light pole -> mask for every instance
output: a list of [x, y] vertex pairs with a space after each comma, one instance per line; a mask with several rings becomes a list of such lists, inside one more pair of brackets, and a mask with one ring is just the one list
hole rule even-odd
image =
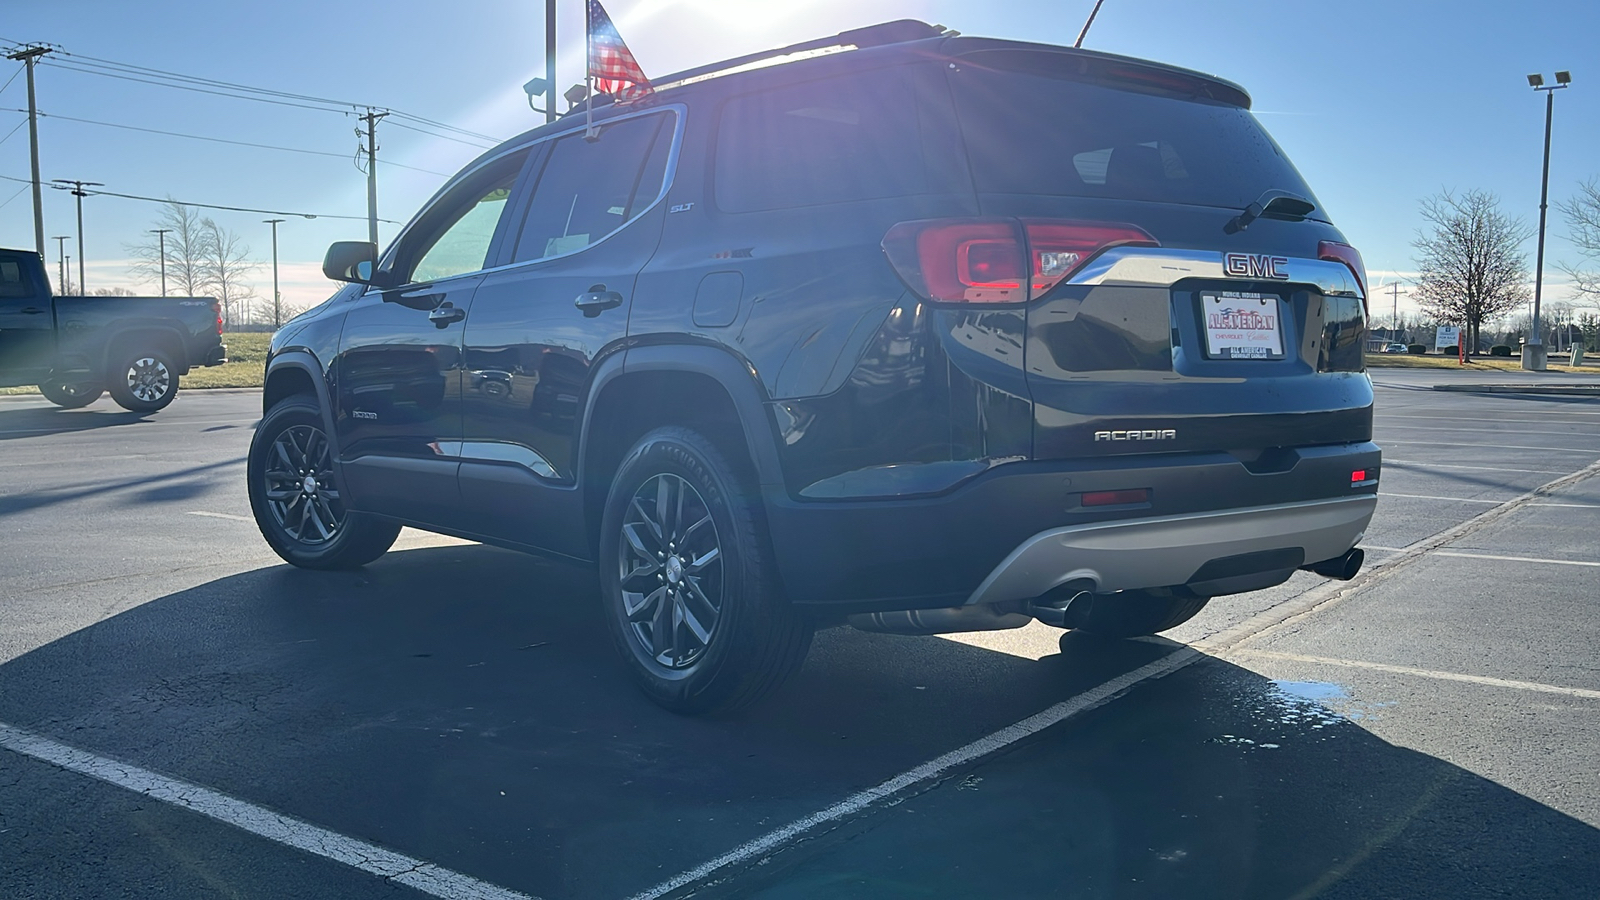
[[64, 179], [54, 179], [52, 186], [67, 191], [71, 185], [71, 192], [77, 199], [77, 210], [79, 262], [79, 282], [78, 286], [80, 295], [86, 295], [86, 287], [84, 267], [83, 221], [82, 198], [89, 195], [83, 188], [95, 186], [105, 186], [101, 183]]
[[1536, 279], [1531, 333], [1522, 350], [1521, 367], [1526, 370], [1544, 371], [1546, 367], [1546, 350], [1542, 341], [1541, 317], [1542, 269], [1545, 239], [1550, 148], [1553, 113], [1553, 92], [1570, 86], [1571, 78], [1569, 71], [1557, 71], [1555, 75], [1556, 85], [1545, 85], [1542, 74], [1531, 74], [1526, 77], [1533, 90], [1546, 92], [1546, 114], [1539, 226], [1536, 263]]
[[154, 229], [149, 232], [158, 234], [159, 250], [160, 281], [161, 285], [161, 297], [167, 297], [167, 291], [165, 265], [164, 235], [173, 229]]
[[262, 221], [271, 225], [272, 233], [273, 285], [273, 322], [275, 329], [282, 326], [282, 314], [279, 290], [278, 251], [277, 238], [277, 227], [284, 219], [275, 218]]
[[66, 295], [67, 291], [66, 280], [66, 265], [64, 251], [64, 242], [72, 236], [52, 236], [52, 238], [58, 242], [58, 283], [61, 295]]

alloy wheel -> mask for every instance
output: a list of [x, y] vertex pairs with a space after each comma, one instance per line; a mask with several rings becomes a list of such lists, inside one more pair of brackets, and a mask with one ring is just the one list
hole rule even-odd
[[663, 473], [646, 480], [634, 493], [623, 521], [618, 561], [626, 628], [646, 657], [668, 670], [689, 669], [703, 656], [716, 631], [723, 604], [724, 573], [720, 539], [708, 504], [692, 484], [676, 474]]
[[150, 403], [157, 401], [167, 393], [171, 385], [172, 375], [165, 363], [153, 357], [141, 357], [130, 364], [125, 377], [132, 396], [143, 402]]
[[307, 425], [295, 425], [281, 431], [273, 440], [263, 474], [266, 501], [276, 521], [292, 539], [307, 545], [325, 544], [336, 536], [344, 522], [345, 508], [333, 478], [330, 445], [323, 430]]

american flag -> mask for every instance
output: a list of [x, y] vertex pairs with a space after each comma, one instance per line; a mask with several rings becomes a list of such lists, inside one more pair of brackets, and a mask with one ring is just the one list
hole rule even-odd
[[588, 73], [593, 81], [593, 89], [611, 95], [620, 100], [635, 100], [649, 95], [653, 90], [637, 61], [620, 36], [605, 10], [597, 0], [587, 0], [587, 27]]

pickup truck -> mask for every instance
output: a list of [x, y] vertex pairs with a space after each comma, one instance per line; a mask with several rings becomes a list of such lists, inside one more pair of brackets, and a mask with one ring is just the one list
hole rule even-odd
[[133, 412], [150, 413], [169, 405], [178, 391], [179, 377], [195, 367], [221, 365], [227, 361], [219, 306], [213, 299], [180, 297], [53, 296], [41, 257], [36, 252], [0, 249], [0, 387], [36, 384], [47, 399], [66, 409], [88, 406], [108, 390], [118, 405]]

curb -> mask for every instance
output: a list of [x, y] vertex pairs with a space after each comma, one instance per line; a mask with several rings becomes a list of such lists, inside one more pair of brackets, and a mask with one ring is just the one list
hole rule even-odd
[[1600, 397], [1600, 383], [1562, 385], [1540, 384], [1521, 385], [1513, 384], [1435, 384], [1431, 388], [1436, 391], [1444, 391], [1486, 393], [1513, 393]]

